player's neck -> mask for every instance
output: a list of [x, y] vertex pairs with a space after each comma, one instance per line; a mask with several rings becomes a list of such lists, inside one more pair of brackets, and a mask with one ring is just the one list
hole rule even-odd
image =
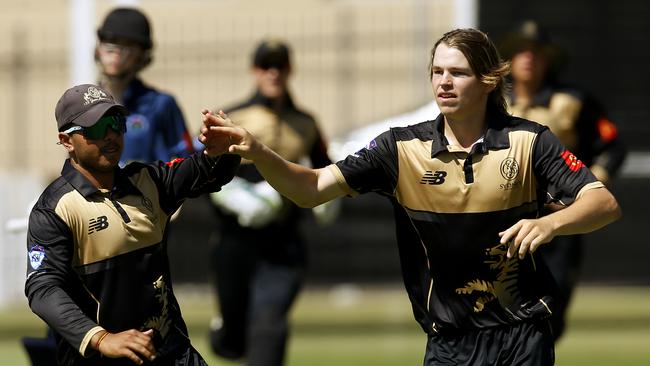
[[470, 126], [451, 122], [449, 123], [445, 122], [444, 134], [450, 145], [458, 146], [469, 152], [474, 144], [478, 142], [485, 134], [486, 126], [484, 123]]
[[528, 81], [515, 81], [513, 84], [513, 92], [515, 97], [518, 104], [529, 104], [537, 92], [542, 88], [543, 84], [543, 80], [530, 80]]
[[114, 180], [114, 171], [104, 172], [95, 170], [91, 170], [76, 162], [75, 159], [71, 159], [72, 166], [78, 171], [92, 184], [99, 189], [105, 189], [110, 190], [113, 188]]
[[136, 75], [132, 73], [116, 76], [112, 76], [102, 75], [99, 84], [109, 92], [115, 99], [119, 103], [123, 103], [123, 95], [125, 91]]
[[473, 114], [461, 116], [445, 116], [444, 123], [444, 134], [450, 144], [453, 145], [459, 146], [468, 151], [482, 137], [483, 137], [487, 128], [485, 109], [482, 109]]

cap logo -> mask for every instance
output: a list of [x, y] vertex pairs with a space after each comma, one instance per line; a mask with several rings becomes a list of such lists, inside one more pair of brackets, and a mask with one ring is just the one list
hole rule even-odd
[[107, 94], [103, 91], [92, 86], [90, 86], [84, 94], [84, 101], [85, 99], [84, 105], [86, 105], [94, 103], [98, 101], [105, 100], [110, 101], [110, 99]]

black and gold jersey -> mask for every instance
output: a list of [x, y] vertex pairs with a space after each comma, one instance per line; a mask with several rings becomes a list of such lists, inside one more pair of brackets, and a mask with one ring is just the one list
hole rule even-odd
[[620, 169], [626, 156], [626, 149], [618, 134], [617, 126], [607, 116], [601, 104], [592, 97], [574, 88], [556, 85], [546, 85], [534, 95], [532, 99], [524, 103], [515, 97], [512, 91], [508, 97], [508, 112], [515, 116], [532, 120], [549, 127], [559, 140], [589, 167], [595, 169], [604, 169], [608, 177], [614, 177]]
[[[256, 138], [288, 161], [310, 165], [315, 168], [322, 168], [332, 163], [327, 152], [327, 145], [316, 120], [312, 115], [295, 105], [289, 92], [283, 96], [281, 105], [275, 105], [275, 101], [257, 92], [247, 100], [225, 110], [233, 121], [253, 134]], [[295, 224], [302, 211], [291, 201], [283, 197], [282, 209], [270, 223], [259, 229], [240, 227], [235, 216], [218, 210], [222, 223], [220, 230], [231, 233], [242, 229], [261, 238], [260, 242], [275, 244], [268, 248], [268, 254], [283, 262], [302, 263], [306, 261], [304, 244], [301, 239], [289, 240], [299, 236], [298, 226]], [[236, 175], [254, 184], [265, 180], [250, 160], [242, 159], [242, 163]]]
[[[312, 166], [318, 168], [323, 167], [331, 163], [327, 153], [327, 147], [321, 134], [315, 119], [308, 113], [296, 107], [290, 95], [286, 93], [283, 99], [284, 103], [279, 111], [272, 108], [273, 101], [257, 91], [250, 99], [239, 105], [227, 109], [226, 111], [234, 122], [248, 130], [260, 141], [277, 153], [286, 160], [296, 163], [308, 157]], [[260, 175], [248, 174], [249, 168], [253, 168], [252, 162], [244, 159], [238, 175], [248, 180], [259, 181], [263, 179]]]
[[521, 219], [538, 217], [543, 204], [553, 202], [569, 205], [585, 190], [602, 186], [582, 163], [566, 149], [547, 128], [533, 122], [504, 115], [490, 116], [486, 133], [472, 148], [469, 153], [448, 143], [443, 133], [443, 118], [441, 114], [436, 120], [400, 128], [393, 128], [374, 139], [365, 148], [330, 167], [344, 190], [353, 196], [361, 193], [376, 192], [389, 197], [395, 206], [398, 244], [404, 280], [416, 318], [426, 332], [430, 333], [444, 330], [484, 328], [547, 316], [551, 312], [554, 284], [544, 265], [532, 255], [527, 255], [523, 260], [506, 258], [507, 245], [501, 245], [498, 234]]
[[159, 355], [169, 354], [188, 344], [187, 331], [171, 286], [166, 244], [166, 233], [169, 216], [183, 203], [184, 199], [215, 191], [232, 179], [240, 160], [238, 156], [228, 155], [213, 160], [202, 153], [197, 153], [189, 158], [151, 164], [132, 163], [121, 169], [116, 169], [113, 190], [99, 190], [66, 160], [60, 177], [45, 189], [30, 213], [27, 242], [28, 258], [25, 289], [31, 309], [64, 338], [59, 345], [59, 364], [76, 364], [82, 360], [92, 365], [94, 356], [88, 344], [93, 335], [103, 329], [115, 333], [130, 329], [155, 329], [154, 342]]

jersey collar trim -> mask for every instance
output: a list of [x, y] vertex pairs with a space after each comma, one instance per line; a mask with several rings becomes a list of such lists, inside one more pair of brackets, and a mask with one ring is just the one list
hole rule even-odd
[[[505, 149], [510, 147], [508, 132], [506, 128], [509, 120], [507, 115], [499, 113], [496, 113], [488, 116], [488, 127], [484, 139], [480, 153], [487, 153], [488, 150], [496, 150]], [[432, 158], [439, 154], [448, 150], [447, 148], [448, 142], [444, 134], [444, 116], [441, 113], [433, 122], [431, 157]]]
[[[77, 170], [72, 165], [69, 157], [65, 162], [60, 175], [76, 190], [83, 196], [86, 198], [101, 191], [96, 187]], [[113, 194], [123, 196], [130, 194], [142, 195], [142, 193], [135, 187], [124, 173], [122, 169], [116, 167]]]

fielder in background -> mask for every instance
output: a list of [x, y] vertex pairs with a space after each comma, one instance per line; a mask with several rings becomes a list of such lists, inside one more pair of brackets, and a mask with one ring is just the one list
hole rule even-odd
[[[545, 126], [507, 114], [504, 92], [508, 67], [487, 35], [475, 29], [456, 29], [445, 34], [435, 43], [430, 56], [430, 77], [433, 93], [441, 113], [436, 119], [406, 127], [393, 128], [369, 142], [367, 147], [339, 162], [320, 169], [311, 169], [285, 160], [243, 128], [226, 119], [209, 116], [208, 120], [221, 127], [211, 127], [211, 133], [231, 137], [230, 151], [254, 162], [261, 175], [281, 193], [303, 207], [312, 207], [341, 196], [377, 192], [394, 200], [406, 219], [397, 221], [402, 227], [396, 231], [404, 280], [416, 319], [428, 337], [424, 365], [550, 365], [554, 363], [554, 341], [548, 319], [554, 308], [555, 282], [543, 262], [538, 260], [535, 251], [556, 236], [590, 232], [615, 221], [621, 214], [617, 201], [607, 189]], [[561, 203], [568, 206], [543, 217], [540, 213], [544, 203]]]
[[[532, 120], [548, 127], [568, 149], [572, 151], [589, 168], [599, 181], [607, 185], [620, 169], [625, 158], [626, 150], [618, 135], [616, 126], [606, 115], [601, 104], [591, 96], [573, 87], [558, 83], [557, 77], [566, 59], [565, 53], [555, 44], [551, 42], [548, 32], [535, 21], [525, 20], [504, 39], [501, 45], [502, 55], [511, 61], [511, 71], [512, 87], [507, 96], [508, 110], [512, 115]], [[577, 283], [583, 259], [583, 235], [578, 235], [556, 237], [550, 245], [543, 246], [539, 252], [549, 267], [559, 287], [556, 309], [551, 318], [554, 336], [557, 340], [563, 333], [566, 321], [566, 315], [573, 291]]]
[[[220, 223], [213, 236], [216, 240], [213, 264], [220, 316], [211, 321], [210, 344], [216, 354], [229, 359], [245, 359], [249, 366], [281, 366], [284, 362], [289, 332], [288, 314], [302, 285], [307, 259], [305, 243], [299, 231], [299, 220], [303, 211], [290, 201], [280, 196], [263, 178], [251, 160], [243, 160], [236, 177], [223, 191], [211, 195]], [[288, 89], [288, 81], [292, 71], [289, 46], [279, 40], [265, 40], [258, 45], [252, 56], [252, 75], [255, 81], [256, 90], [248, 100], [227, 110], [232, 120], [250, 131], [284, 158], [295, 163], [306, 163], [318, 169], [331, 164], [326, 145], [315, 120], [311, 115], [295, 105]], [[324, 218], [334, 210], [330, 208], [317, 217]]]
[[[123, 150], [127, 108], [116, 103], [110, 94], [99, 86], [86, 84], [69, 88], [59, 100], [55, 110], [59, 143], [69, 154], [60, 176], [46, 188], [31, 211], [27, 239], [28, 264], [25, 290], [31, 309], [54, 330], [57, 340], [57, 360], [59, 365], [131, 365], [135, 364], [168, 365], [206, 365], [191, 343], [171, 283], [167, 250], [167, 227], [171, 215], [185, 199], [218, 190], [233, 177], [240, 161], [239, 156], [224, 154], [228, 146], [228, 138], [214, 134], [200, 136], [206, 150], [185, 159], [180, 158], [168, 163], [132, 163], [123, 168], [117, 166]], [[205, 124], [201, 133], [208, 131]]]
[[120, 163], [121, 167], [130, 161], [151, 162], [159, 160], [170, 161], [178, 157], [188, 157], [193, 151], [192, 141], [181, 111], [174, 98], [170, 95], [159, 91], [143, 83], [139, 76], [140, 72], [151, 63], [153, 44], [150, 24], [147, 18], [140, 10], [133, 8], [117, 8], [109, 12], [97, 31], [98, 43], [95, 52], [95, 59], [100, 71], [99, 84], [108, 91], [130, 111], [127, 120], [127, 132], [124, 136], [125, 141], [124, 150]]

